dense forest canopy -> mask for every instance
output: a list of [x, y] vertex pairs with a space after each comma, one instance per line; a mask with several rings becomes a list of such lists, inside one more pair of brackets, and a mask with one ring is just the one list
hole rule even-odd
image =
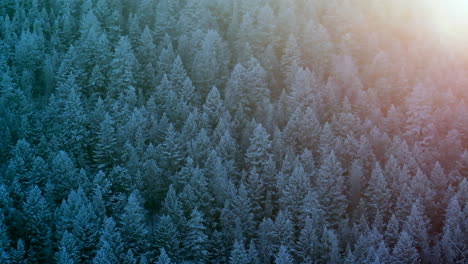
[[464, 263], [468, 262], [468, 55], [462, 48], [464, 37], [435, 30], [435, 17], [424, 11], [424, 1], [326, 0], [0, 0], [0, 263], [228, 263], [232, 264], [263, 263]]

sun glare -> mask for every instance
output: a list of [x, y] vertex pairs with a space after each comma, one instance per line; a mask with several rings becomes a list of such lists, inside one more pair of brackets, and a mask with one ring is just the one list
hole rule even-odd
[[468, 40], [468, 0], [427, 0], [423, 2], [428, 12], [428, 20], [431, 20], [434, 31], [441, 36], [439, 38], [452, 42], [464, 42]]

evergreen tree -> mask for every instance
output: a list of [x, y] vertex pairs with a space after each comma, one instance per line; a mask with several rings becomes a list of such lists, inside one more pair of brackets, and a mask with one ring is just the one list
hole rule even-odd
[[287, 247], [285, 246], [281, 246], [278, 253], [275, 257], [275, 264], [291, 264], [294, 262], [292, 257], [291, 256], [288, 252], [289, 251]]
[[320, 252], [321, 254], [320, 259], [321, 259], [325, 262], [335, 263], [339, 263], [341, 257], [339, 251], [340, 251], [339, 246], [339, 242], [336, 233], [332, 230], [325, 227], [324, 227], [320, 242]]
[[10, 259], [11, 263], [25, 264], [26, 263], [26, 253], [23, 241], [24, 240], [20, 239], [17, 242], [16, 249], [12, 249]]
[[260, 262], [257, 249], [252, 239], [249, 245], [249, 248], [247, 250], [248, 263], [258, 263]]
[[390, 219], [387, 224], [384, 236], [385, 238], [385, 240], [390, 247], [393, 247], [397, 243], [399, 236], [400, 232], [399, 221], [395, 215], [393, 213]]
[[402, 231], [400, 235], [399, 239], [392, 253], [393, 257], [392, 259], [393, 263], [404, 264], [409, 263], [413, 264], [420, 263], [418, 252], [414, 246], [413, 245], [413, 240], [412, 240], [410, 235], [404, 231]]
[[333, 151], [323, 160], [323, 161], [318, 172], [317, 179], [317, 193], [319, 194], [320, 200], [327, 217], [328, 222], [332, 223], [336, 223], [337, 219], [341, 219], [345, 212], [347, 206], [344, 194], [344, 182], [343, 171], [341, 167], [341, 164], [337, 159]]
[[313, 109], [308, 106], [304, 112], [298, 106], [295, 110], [291, 110], [292, 113], [286, 126], [283, 131], [286, 142], [295, 147], [298, 151], [302, 151], [305, 149], [313, 149], [317, 147], [320, 135], [321, 129], [320, 124], [315, 113]]
[[[175, 259], [179, 256], [180, 251], [179, 246], [180, 248], [180, 240], [179, 242], [180, 235], [171, 217], [166, 215], [162, 215], [159, 219], [156, 226], [154, 233], [155, 243], [155, 247], [163, 249], [165, 254]], [[165, 248], [168, 248], [168, 252], [166, 254]]]
[[72, 226], [71, 233], [77, 241], [76, 246], [79, 253], [79, 260], [84, 262], [91, 261], [95, 253], [98, 239], [98, 228], [99, 220], [94, 212], [94, 208], [90, 202], [86, 200], [84, 204], [81, 205], [76, 213], [73, 218], [73, 222]]
[[362, 165], [360, 161], [361, 160], [354, 160], [351, 165], [351, 166], [349, 170], [349, 187], [350, 185], [349, 191], [351, 202], [351, 206], [356, 207], [359, 203], [359, 202], [361, 195], [361, 189], [363, 184], [363, 180], [364, 174]]
[[270, 218], [264, 218], [260, 224], [258, 228], [259, 246], [259, 252], [260, 258], [264, 263], [270, 263], [275, 253], [274, 240], [275, 240], [274, 223]]
[[225, 111], [224, 103], [222, 99], [221, 98], [219, 90], [214, 86], [213, 86], [209, 92], [206, 98], [205, 103], [203, 106], [203, 110], [208, 116], [209, 124], [212, 129], [214, 129], [218, 124], [218, 118], [219, 120], [221, 114]]
[[182, 230], [184, 227], [187, 221], [184, 215], [181, 202], [180, 201], [173, 186], [171, 184], [164, 200], [162, 204], [162, 209], [160, 213], [165, 214], [171, 218], [175, 225], [177, 230]]
[[93, 264], [104, 263], [108, 264], [115, 263], [120, 263], [116, 261], [116, 257], [109, 245], [108, 243], [103, 243], [98, 249], [96, 255], [93, 260]]
[[148, 234], [149, 234], [145, 218], [146, 220], [145, 212], [141, 204], [141, 203], [138, 191], [133, 191], [128, 198], [127, 203], [121, 216], [120, 217], [120, 227], [119, 229], [122, 235], [122, 239], [126, 249], [130, 252], [134, 252], [139, 256], [144, 255], [148, 253], [149, 246], [148, 241]]
[[246, 162], [250, 168], [254, 167], [258, 168], [260, 173], [262, 172], [270, 156], [271, 142], [269, 135], [265, 129], [261, 124], [257, 124], [254, 130], [252, 135], [250, 137], [250, 144], [245, 154], [246, 158]]
[[[63, 264], [71, 264], [75, 263], [75, 262], [71, 256], [70, 253], [68, 253], [66, 248], [64, 247], [60, 247], [59, 251], [55, 254], [56, 263]], [[106, 262], [102, 262], [100, 263], [104, 263]]]
[[318, 254], [319, 242], [317, 232], [317, 227], [313, 223], [310, 217], [307, 215], [303, 229], [301, 230], [295, 251], [300, 258], [303, 263], [313, 262], [316, 259], [318, 259]]
[[372, 172], [367, 189], [364, 196], [366, 205], [369, 211], [369, 216], [375, 218], [377, 211], [383, 212], [384, 216], [392, 205], [388, 203], [391, 201], [391, 194], [386, 180], [380, 166], [377, 162]]
[[220, 36], [219, 33], [213, 30], [208, 30], [208, 31], [201, 42], [200, 47], [194, 58], [192, 69], [192, 73], [194, 84], [202, 89], [201, 94], [204, 98], [208, 92], [208, 89], [213, 86], [218, 86], [224, 82], [227, 77], [227, 73], [229, 60], [229, 56], [226, 45]]
[[9, 250], [10, 244], [10, 240], [7, 233], [7, 227], [5, 223], [5, 218], [3, 213], [2, 211], [4, 210], [1, 210], [0, 213], [0, 256], [1, 258], [6, 260], [9, 259], [8, 248]]
[[290, 176], [285, 180], [284, 185], [279, 191], [279, 204], [283, 210], [288, 210], [292, 215], [292, 221], [296, 223], [299, 216], [302, 213], [300, 209], [314, 209], [304, 207], [304, 199], [314, 197], [306, 197], [309, 195], [313, 195], [310, 190], [311, 188], [310, 180], [308, 176], [305, 172], [301, 164], [295, 165], [295, 167]]
[[179, 142], [180, 137], [178, 132], [177, 132], [172, 124], [170, 124], [165, 134], [165, 138], [163, 142], [157, 147], [159, 154], [159, 160], [161, 164], [161, 167], [166, 169], [170, 171], [176, 171], [182, 164], [184, 159], [182, 147]]
[[464, 249], [462, 245], [465, 244], [464, 240], [466, 240], [466, 234], [467, 232], [465, 228], [466, 226], [466, 208], [463, 212], [458, 202], [457, 196], [454, 196], [451, 200], [447, 208], [445, 216], [445, 223], [443, 229], [441, 240], [441, 249], [444, 257], [444, 261], [448, 263], [454, 263], [463, 262], [463, 260], [467, 258], [467, 253], [466, 248]]
[[48, 184], [48, 194], [56, 201], [60, 201], [67, 197], [69, 191], [74, 189], [78, 187], [80, 183], [84, 183], [86, 179], [82, 175], [75, 166], [73, 162], [70, 158], [67, 152], [62, 151], [58, 151], [54, 158], [53, 158], [50, 170], [50, 176], [48, 177], [50, 181]]
[[266, 105], [269, 100], [269, 91], [266, 87], [266, 82], [265, 80], [266, 76], [265, 71], [255, 58], [250, 58], [246, 65], [238, 64], [235, 66], [227, 82], [225, 98], [228, 109], [232, 111], [239, 108], [243, 109], [244, 112], [249, 115], [253, 114], [259, 122], [264, 116], [264, 110]]
[[429, 220], [424, 212], [424, 208], [418, 199], [412, 206], [410, 214], [406, 220], [403, 225], [403, 230], [411, 236], [415, 247], [417, 248], [420, 253], [420, 255], [424, 257], [428, 257], [429, 251], [429, 241], [428, 232], [430, 228]]
[[29, 244], [28, 258], [32, 261], [48, 261], [51, 256], [51, 239], [52, 231], [50, 226], [51, 220], [51, 215], [49, 207], [46, 200], [42, 195], [41, 191], [38, 186], [33, 186], [28, 192], [26, 199], [22, 206], [24, 215], [23, 215], [25, 222], [25, 228], [28, 235], [27, 237]]
[[87, 124], [87, 117], [81, 99], [81, 92], [75, 80], [75, 76], [71, 73], [65, 80], [59, 83], [54, 95], [51, 96], [48, 108], [49, 122], [51, 123], [50, 130], [53, 137], [51, 140], [56, 143], [55, 150], [65, 150], [73, 154], [74, 158], [78, 161], [80, 165], [84, 165], [86, 156], [84, 154], [87, 131], [84, 129]]
[[184, 255], [191, 259], [197, 263], [205, 263], [208, 253], [206, 247], [208, 241], [208, 237], [206, 234], [206, 227], [204, 224], [204, 218], [203, 213], [194, 208], [191, 214], [189, 219], [187, 223], [187, 232], [186, 236], [184, 240]]
[[249, 263], [247, 252], [242, 242], [236, 241], [235, 240], [234, 246], [231, 252], [231, 254], [229, 258], [229, 264], [245, 264]]
[[118, 263], [122, 259], [124, 251], [122, 238], [120, 232], [116, 229], [116, 224], [113, 219], [110, 217], [105, 219], [102, 227], [101, 234], [97, 248], [97, 252], [95, 257], [92, 263]]
[[171, 264], [173, 263], [169, 257], [166, 253], [165, 249], [163, 248], [160, 249], [160, 254], [157, 260], [156, 264]]
[[115, 128], [115, 124], [113, 119], [109, 113], [105, 112], [104, 114], [104, 118], [101, 123], [95, 139], [96, 143], [94, 150], [93, 160], [96, 166], [100, 169], [106, 169], [112, 166], [116, 160], [116, 145]]
[[122, 263], [127, 264], [137, 264], [137, 260], [134, 255], [131, 249], [128, 249], [127, 253], [125, 254], [123, 258]]
[[297, 41], [294, 35], [292, 33], [287, 40], [283, 55], [281, 59], [281, 68], [284, 69], [286, 84], [289, 84], [292, 78], [293, 72], [295, 67], [297, 67], [302, 64], [301, 61], [301, 56], [300, 52], [301, 52], [298, 46]]
[[110, 64], [111, 69], [109, 76], [110, 83], [109, 84], [109, 90], [110, 96], [116, 98], [120, 93], [125, 91], [131, 86], [135, 86], [135, 81], [136, 59], [131, 46], [129, 39], [126, 37], [121, 37], [114, 51], [113, 58]]
[[290, 248], [294, 247], [294, 236], [295, 232], [293, 224], [291, 220], [289, 212], [285, 211], [280, 211], [276, 217], [274, 224], [273, 234], [274, 236], [274, 240], [276, 248], [283, 246]]

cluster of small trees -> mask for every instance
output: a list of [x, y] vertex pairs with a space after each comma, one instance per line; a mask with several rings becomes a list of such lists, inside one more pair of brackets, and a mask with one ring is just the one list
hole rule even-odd
[[[410, 17], [370, 0], [268, 0], [74, 0], [2, 0], [0, 10], [0, 263], [179, 263], [187, 260], [196, 263], [465, 263], [468, 258], [468, 114], [465, 68], [462, 59], [445, 56], [427, 36], [411, 35]], [[389, 16], [399, 22], [388, 24]]]

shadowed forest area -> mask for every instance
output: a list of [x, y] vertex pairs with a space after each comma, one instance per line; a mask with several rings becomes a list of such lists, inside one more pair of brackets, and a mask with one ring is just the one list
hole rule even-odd
[[0, 263], [60, 263], [129, 264], [210, 263], [251, 264], [324, 263], [343, 264], [468, 263], [468, 57], [444, 47], [442, 40], [422, 27], [416, 13], [390, 5], [390, 1], [356, 0], [0, 0]]

